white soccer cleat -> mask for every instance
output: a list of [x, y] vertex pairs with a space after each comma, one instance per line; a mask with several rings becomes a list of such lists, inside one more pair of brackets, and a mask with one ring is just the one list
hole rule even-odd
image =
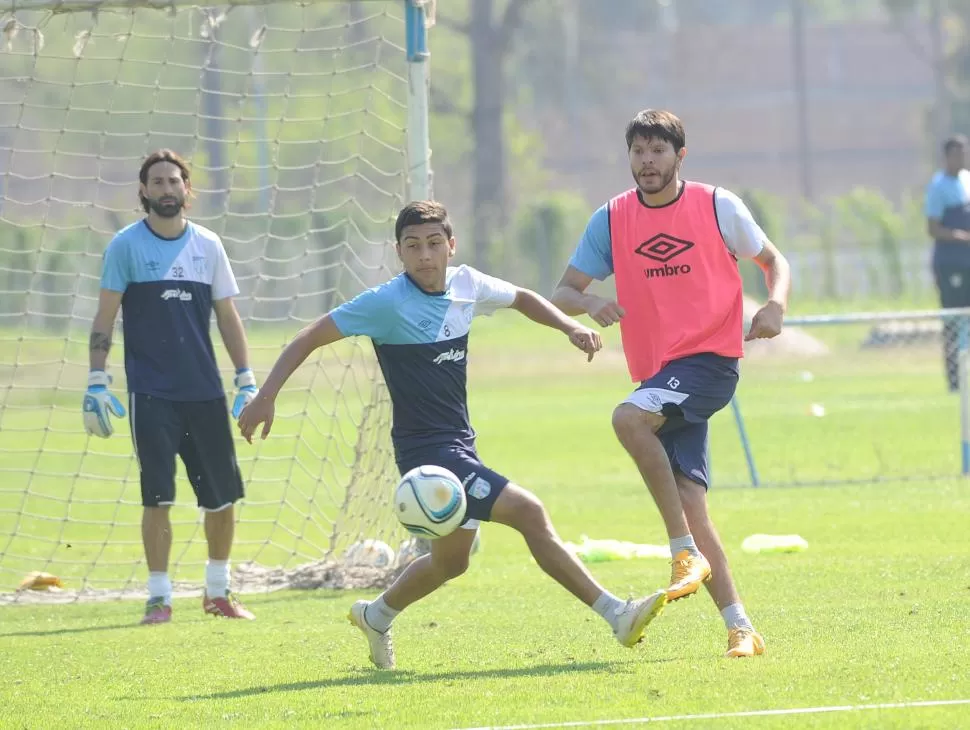
[[395, 658], [390, 629], [383, 633], [377, 631], [368, 624], [365, 617], [365, 611], [370, 602], [364, 600], [358, 600], [352, 606], [348, 615], [349, 621], [362, 631], [368, 640], [370, 652], [370, 659], [375, 666], [381, 669], [395, 669]]
[[629, 601], [617, 612], [616, 625], [614, 634], [619, 642], [626, 647], [632, 647], [641, 641], [646, 626], [661, 613], [667, 602], [667, 595], [665, 590], [659, 590], [653, 594], [644, 598]]

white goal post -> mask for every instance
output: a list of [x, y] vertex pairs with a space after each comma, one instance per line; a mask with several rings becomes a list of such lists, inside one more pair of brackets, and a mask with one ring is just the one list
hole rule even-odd
[[[86, 384], [88, 334], [97, 299], [102, 252], [116, 230], [139, 217], [136, 178], [141, 160], [154, 149], [170, 147], [189, 159], [195, 196], [189, 216], [222, 236], [242, 291], [237, 303], [247, 327], [254, 369], [264, 376], [282, 347], [304, 324], [395, 271], [393, 221], [404, 201], [432, 197], [428, 110], [430, 60], [426, 39], [435, 14], [431, 0], [240, 2], [204, 7], [176, 1], [7, 0], [0, 5], [0, 592], [9, 595], [29, 572], [53, 573], [65, 583], [65, 597], [140, 592], [146, 575], [139, 529], [141, 516], [138, 471], [124, 419], [107, 442], [84, 435], [79, 407]], [[236, 443], [248, 495], [239, 511], [233, 561], [243, 590], [298, 584], [340, 586], [380, 583], [394, 566], [351, 566], [343, 559], [350, 545], [370, 538], [388, 542], [396, 551], [404, 538], [388, 505], [397, 474], [389, 438], [390, 402], [368, 342], [353, 340], [321, 353], [298, 372], [280, 398], [274, 435], [259, 446]], [[171, 572], [178, 588], [194, 591], [201, 583], [206, 544], [191, 490], [180, 467]], [[117, 391], [125, 391], [120, 324], [109, 360]], [[231, 364], [213, 335], [225, 382], [231, 383]]]

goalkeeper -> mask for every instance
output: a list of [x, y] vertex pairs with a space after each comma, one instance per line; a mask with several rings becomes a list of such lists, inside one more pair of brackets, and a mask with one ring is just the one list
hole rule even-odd
[[118, 232], [105, 251], [98, 308], [90, 337], [90, 373], [83, 405], [84, 429], [92, 435], [108, 439], [114, 430], [109, 416], [124, 417], [125, 409], [109, 389], [111, 379], [105, 368], [118, 307], [123, 311], [124, 350], [132, 442], [139, 465], [143, 506], [142, 537], [149, 571], [148, 598], [142, 624], [167, 623], [171, 618], [172, 584], [167, 570], [173, 535], [168, 511], [175, 500], [176, 455], [180, 456], [202, 511], [208, 548], [203, 604], [204, 612], [225, 618], [251, 619], [255, 617], [231, 594], [229, 560], [234, 530], [234, 504], [245, 495], [227, 412], [226, 399], [209, 332], [212, 309], [226, 348], [236, 370], [235, 385], [238, 390], [232, 409], [235, 418], [258, 391], [248, 360], [248, 347], [244, 328], [232, 299], [239, 291], [219, 235], [184, 218], [191, 187], [188, 165], [171, 150], [160, 150], [147, 157], [140, 169], [139, 199], [147, 216]]

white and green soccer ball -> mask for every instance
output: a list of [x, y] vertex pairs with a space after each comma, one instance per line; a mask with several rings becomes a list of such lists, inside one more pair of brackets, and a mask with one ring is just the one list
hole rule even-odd
[[345, 564], [351, 566], [381, 568], [390, 568], [395, 562], [395, 554], [392, 548], [385, 542], [374, 539], [367, 539], [353, 543], [344, 554], [343, 559]]
[[464, 488], [457, 476], [449, 470], [433, 465], [424, 465], [412, 469], [401, 478], [394, 492], [394, 513], [404, 528], [414, 536], [431, 540], [451, 534], [464, 521], [467, 505]]
[[[405, 567], [415, 559], [429, 552], [429, 544], [417, 538], [410, 538], [401, 543], [397, 553], [397, 558], [396, 567], [401, 568]], [[474, 555], [481, 551], [481, 532], [477, 530], [471, 547], [470, 554]]]

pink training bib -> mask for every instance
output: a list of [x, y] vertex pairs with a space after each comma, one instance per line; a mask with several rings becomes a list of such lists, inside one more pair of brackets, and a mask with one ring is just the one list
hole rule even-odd
[[725, 244], [718, 227], [714, 204], [714, 187], [686, 181], [679, 199], [663, 207], [651, 208], [641, 202], [634, 188], [612, 199], [608, 205], [613, 262], [618, 302], [627, 312], [620, 323], [623, 346], [631, 377], [636, 383], [648, 379], [669, 362], [690, 355], [705, 352], [739, 358], [743, 356], [743, 288], [736, 260]]

